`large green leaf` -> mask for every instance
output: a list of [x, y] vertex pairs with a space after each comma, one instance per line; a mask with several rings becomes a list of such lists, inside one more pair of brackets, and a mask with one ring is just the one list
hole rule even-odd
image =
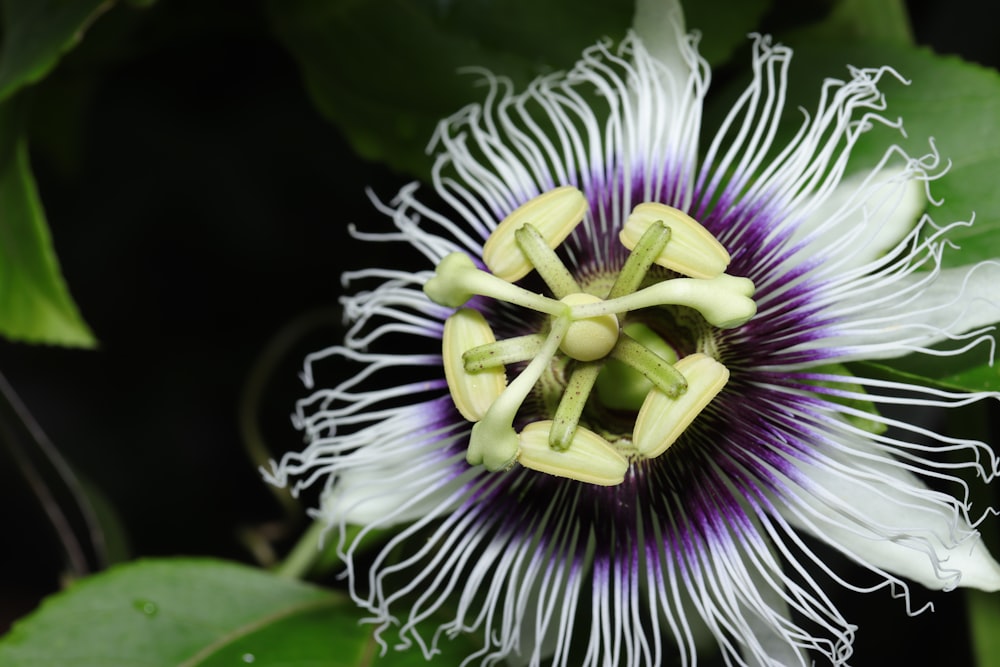
[[343, 130], [357, 152], [368, 159], [383, 161], [398, 169], [426, 177], [432, 162], [424, 151], [438, 121], [484, 95], [482, 72], [460, 74], [461, 68], [480, 67], [509, 78], [519, 88], [541, 73], [572, 65], [584, 47], [607, 35], [621, 37], [631, 20], [632, 4], [626, 0], [559, 0], [543, 3], [533, 0], [440, 2], [431, 0], [373, 0], [334, 2], [326, 0], [271, 0], [269, 8], [279, 36], [298, 61], [313, 98], [320, 110]]
[[[317, 107], [343, 130], [357, 152], [368, 159], [383, 161], [400, 170], [426, 177], [432, 162], [424, 151], [437, 123], [469, 103], [483, 100], [482, 73], [459, 73], [464, 68], [482, 68], [510, 80], [518, 90], [540, 75], [572, 66], [585, 48], [604, 38], [620, 39], [630, 25], [634, 9], [632, 0], [461, 0], [374, 0], [333, 2], [329, 0], [270, 0], [269, 9], [279, 37], [297, 59]], [[711, 5], [692, 3], [686, 9], [689, 27], [705, 29], [703, 50], [712, 63], [724, 60], [752, 31], [770, 4], [769, 0], [722, 0]]]
[[827, 16], [820, 22], [796, 30], [796, 38], [799, 43], [816, 40], [836, 40], [842, 43], [863, 41], [881, 44], [889, 43], [906, 46], [912, 45], [913, 39], [906, 8], [904, 0], [837, 0]]
[[0, 49], [0, 100], [4, 99], [23, 86], [40, 80], [53, 68], [62, 54], [72, 48], [80, 39], [83, 33], [96, 17], [113, 4], [112, 0], [3, 0], [1, 7], [3, 14], [3, 40]]
[[349, 666], [362, 664], [362, 657], [371, 652], [370, 627], [358, 626], [358, 613], [351, 601], [322, 589], [240, 565], [205, 559], [149, 560], [121, 566], [75, 584], [68, 590], [46, 600], [37, 612], [19, 622], [0, 642], [0, 664], [9, 667], [51, 667], [56, 664], [77, 667], [210, 667], [246, 664], [275, 665]]
[[[1000, 134], [996, 130], [1000, 112], [1000, 75], [996, 71], [965, 62], [957, 58], [937, 56], [928, 51], [897, 48], [872, 47], [858, 52], [858, 57], [872, 64], [882, 59], [912, 81], [908, 87], [894, 82], [884, 86], [889, 102], [887, 114], [902, 118], [909, 138], [903, 142], [913, 156], [927, 150], [929, 139], [933, 139], [945, 164], [952, 163], [946, 174], [932, 184], [932, 195], [943, 200], [943, 206], [928, 211], [940, 225], [959, 220], [969, 220], [975, 212], [975, 225], [955, 230], [948, 238], [959, 246], [959, 251], [945, 253], [944, 266], [956, 266], [1000, 257], [1000, 190], [997, 186], [997, 175], [1000, 171]], [[863, 141], [859, 149], [863, 151], [871, 145]]]
[[[943, 201], [942, 206], [930, 206], [927, 211], [938, 225], [975, 219], [975, 225], [954, 228], [947, 238], [958, 247], [945, 250], [942, 264], [947, 267], [967, 265], [1000, 257], [1000, 188], [996, 187], [1000, 164], [1000, 133], [995, 131], [1000, 114], [1000, 73], [951, 57], [938, 56], [927, 50], [898, 44], [867, 42], [834, 42], [807, 38], [801, 33], [790, 38], [795, 50], [789, 94], [789, 113], [799, 105], [808, 110], [814, 108], [823, 77], [847, 78], [847, 65], [858, 67], [890, 66], [908, 81], [903, 83], [890, 74], [883, 75], [879, 88], [884, 93], [888, 108], [880, 114], [891, 122], [901, 118], [906, 136], [893, 129], [877, 126], [862, 137], [852, 155], [852, 164], [858, 167], [875, 163], [893, 143], [902, 147], [914, 158], [931, 153], [932, 141], [940, 156], [940, 164], [930, 172], [941, 175], [930, 183], [931, 195]], [[998, 368], [988, 366], [988, 353], [982, 346], [966, 354], [936, 358], [918, 355], [883, 363], [912, 378], [926, 378], [940, 385], [968, 390], [996, 390], [1000, 385]]]
[[931, 195], [944, 200], [942, 206], [929, 208], [929, 212], [938, 224], [969, 220], [975, 212], [975, 225], [954, 231], [949, 238], [961, 248], [944, 254], [944, 266], [957, 266], [1000, 257], [1000, 188], [996, 187], [996, 176], [1000, 171], [1000, 134], [996, 130], [1000, 112], [1000, 73], [951, 57], [938, 56], [927, 50], [885, 43], [803, 41], [801, 37], [792, 41], [794, 47], [792, 100], [808, 109], [815, 107], [815, 100], [803, 96], [818, 90], [823, 76], [847, 77], [846, 66], [869, 67], [889, 66], [909, 81], [909, 85], [885, 75], [879, 85], [889, 105], [882, 115], [891, 120], [901, 118], [907, 137], [895, 132], [880, 129], [863, 136], [852, 156], [856, 163], [874, 163], [893, 142], [903, 147], [913, 156], [928, 154], [932, 139], [941, 157], [940, 172], [951, 162], [945, 174], [931, 183]]
[[73, 346], [92, 347], [95, 343], [94, 337], [80, 316], [62, 278], [34, 180], [29, 165], [27, 144], [21, 132], [19, 117], [23, 111], [17, 98], [0, 105], [0, 334], [13, 340]]
[[[43, 602], [37, 611], [15, 624], [11, 632], [0, 640], [0, 664], [4, 667], [228, 667], [247, 664], [292, 667], [415, 667], [428, 664], [419, 647], [380, 655], [380, 647], [373, 634], [375, 625], [361, 622], [367, 615], [344, 595], [246, 566], [210, 559], [156, 559], [122, 565], [82, 581]], [[473, 651], [473, 637], [442, 641], [435, 658], [438, 664], [457, 664]]]

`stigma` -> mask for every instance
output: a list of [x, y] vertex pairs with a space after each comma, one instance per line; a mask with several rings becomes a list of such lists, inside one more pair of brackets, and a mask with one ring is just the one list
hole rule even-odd
[[[700, 351], [680, 357], [666, 340], [669, 334], [646, 324], [661, 310], [681, 307], [695, 311], [709, 328], [739, 328], [757, 314], [752, 281], [724, 273], [731, 259], [723, 245], [699, 222], [673, 207], [649, 201], [632, 209], [617, 238], [630, 253], [609, 287], [579, 282], [556, 252], [590, 212], [585, 195], [575, 187], [565, 185], [532, 198], [501, 221], [483, 246], [481, 270], [469, 256], [457, 252], [442, 258], [423, 291], [439, 305], [458, 309], [445, 322], [442, 344], [443, 365], [451, 398], [460, 414], [473, 424], [466, 456], [467, 462], [496, 472], [520, 465], [544, 473], [608, 487], [622, 483], [632, 461], [661, 457], [726, 385], [730, 371], [717, 359]], [[475, 296], [486, 297], [540, 313], [537, 331], [499, 341], [481, 311], [463, 306]], [[633, 416], [631, 429], [613, 436], [600, 417], [608, 411]], [[519, 413], [533, 391], [548, 413], [535, 420]], [[515, 283], [536, 271], [552, 295], [538, 294]], [[512, 365], [521, 371], [508, 383], [507, 370]]]

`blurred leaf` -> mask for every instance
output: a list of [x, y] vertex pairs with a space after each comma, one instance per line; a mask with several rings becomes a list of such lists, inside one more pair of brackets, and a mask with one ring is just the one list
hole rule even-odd
[[1, 8], [3, 13], [3, 40], [0, 49], [0, 100], [4, 99], [23, 86], [39, 81], [54, 67], [62, 54], [71, 49], [79, 42], [83, 33], [96, 18], [114, 3], [110, 0], [3, 0]]
[[280, 38], [297, 59], [313, 99], [321, 111], [343, 130], [357, 152], [367, 159], [385, 161], [394, 168], [427, 177], [432, 161], [424, 154], [437, 122], [485, 95], [482, 73], [458, 73], [461, 68], [480, 67], [509, 78], [519, 89], [541, 74], [572, 66], [584, 48], [607, 36], [620, 39], [630, 23], [633, 9], [631, 0], [557, 0], [542, 3], [535, 0], [373, 0], [332, 2], [325, 0], [271, 0], [268, 7]]
[[797, 41], [816, 40], [866, 41], [906, 46], [914, 42], [905, 3], [901, 0], [839, 0], [824, 20], [795, 33]]
[[713, 67], [725, 63], [737, 48], [748, 43], [748, 34], [758, 30], [761, 19], [771, 7], [771, 0], [717, 0], [710, 2], [690, 0], [683, 4], [687, 30], [699, 30], [702, 35], [699, 45], [699, 52]]
[[[800, 32], [788, 39], [795, 48], [786, 114], [800, 122], [799, 105], [808, 110], [814, 109], [823, 77], [848, 78], [847, 64], [857, 67], [891, 66], [912, 83], [908, 85], [885, 73], [878, 86], [885, 95], [888, 108], [880, 114], [891, 121], [901, 118], [907, 135], [879, 126], [862, 136], [852, 154], [852, 166], [874, 165], [892, 144], [904, 148], [910, 156], [919, 157], [930, 153], [934, 144], [940, 155], [940, 165], [930, 169], [932, 174], [944, 174], [930, 183], [931, 195], [944, 201], [941, 206], [929, 206], [928, 212], [939, 226], [975, 218], [975, 225], [952, 229], [947, 238], [958, 247], [944, 250], [942, 264], [946, 267], [967, 265], [1000, 257], [1000, 193], [996, 176], [1000, 171], [1000, 134], [995, 130], [1000, 113], [1000, 75], [996, 71], [917, 48], [870, 42], [834, 42], [804, 39]], [[880, 362], [882, 366], [895, 369], [912, 378], [926, 378], [941, 386], [969, 390], [996, 390], [1000, 385], [999, 369], [988, 366], [988, 352], [980, 347], [959, 356], [932, 357], [920, 355]]]
[[994, 593], [987, 593], [976, 590], [966, 591], [970, 619], [974, 653], [977, 667], [1000, 667], [1000, 632], [996, 632], [1000, 626], [1000, 594]]
[[953, 231], [948, 237], [962, 248], [944, 253], [944, 266], [960, 266], [1000, 256], [1000, 188], [995, 187], [1000, 169], [1000, 134], [996, 130], [1000, 109], [1000, 73], [951, 57], [938, 56], [926, 50], [878, 43], [863, 43], [795, 42], [795, 54], [788, 112], [793, 113], [795, 103], [809, 109], [814, 108], [823, 76], [847, 77], [847, 64], [859, 67], [890, 66], [913, 83], [906, 85], [889, 75], [884, 75], [879, 87], [886, 96], [888, 107], [881, 115], [891, 120], [902, 118], [907, 136], [879, 129], [863, 136], [851, 157], [855, 164], [873, 164], [892, 143], [898, 144], [914, 157], [928, 154], [932, 139], [940, 154], [942, 171], [950, 160], [951, 165], [943, 176], [931, 183], [932, 196], [945, 200], [942, 206], [929, 208], [929, 212], [938, 224], [969, 220], [975, 211], [976, 225]]
[[72, 300], [61, 275], [34, 180], [29, 165], [27, 144], [21, 132], [19, 116], [24, 112], [19, 100], [12, 100], [0, 106], [0, 334], [13, 340], [71, 346], [92, 347], [97, 343]]
[[[542, 3], [531, 0], [470, 0], [437, 2], [433, 0], [374, 0], [343, 2], [324, 0], [270, 0], [269, 8], [279, 36], [298, 61], [312, 96], [319, 109], [345, 132], [356, 151], [367, 159], [384, 161], [396, 169], [427, 177], [432, 161], [424, 152], [438, 121], [485, 97], [481, 73], [460, 73], [463, 68], [481, 68], [509, 79], [519, 91], [537, 76], [571, 67], [585, 48], [604, 38], [620, 39], [631, 23], [633, 8], [632, 0], [558, 0]], [[700, 50], [712, 64], [723, 63], [757, 26], [771, 0], [721, 0], [713, 3], [692, 3], [685, 8], [689, 29], [705, 28]]]
[[241, 565], [204, 559], [142, 561], [118, 567], [77, 583], [69, 589], [46, 600], [36, 612], [16, 624], [10, 634], [0, 640], [0, 663], [7, 667], [50, 667], [55, 664], [82, 667], [229, 666], [254, 662], [261, 665], [308, 664], [317, 666], [358, 665], [361, 656], [370, 650], [370, 628], [359, 626], [357, 613], [351, 601], [318, 588]]
[[[15, 624], [11, 632], [0, 640], [0, 663], [5, 667], [136, 667], [231, 667], [244, 664], [325, 667], [362, 667], [376, 663], [382, 667], [415, 667], [428, 664], [419, 648], [390, 652], [376, 659], [379, 649], [370, 623], [360, 623], [366, 615], [346, 596], [239, 564], [207, 559], [162, 559], [133, 562], [81, 581], [65, 591], [47, 599], [37, 611]], [[470, 643], [461, 638], [454, 641], [443, 640], [435, 659], [438, 664], [457, 664], [472, 651]]]
[[858, 374], [899, 382], [914, 384], [932, 384], [942, 389], [964, 391], [997, 391], [1000, 386], [1000, 367], [988, 365], [989, 355], [985, 347], [981, 345], [967, 352], [954, 356], [935, 356], [923, 354], [913, 354], [897, 359], [888, 359], [877, 362], [852, 362], [851, 367], [864, 369]]

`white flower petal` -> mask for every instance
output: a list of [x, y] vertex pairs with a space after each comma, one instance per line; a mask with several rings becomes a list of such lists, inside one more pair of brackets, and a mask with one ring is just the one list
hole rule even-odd
[[412, 521], [425, 515], [440, 501], [432, 496], [414, 501], [414, 486], [405, 479], [401, 479], [409, 470], [404, 466], [396, 466], [396, 471], [387, 466], [377, 472], [371, 467], [352, 470], [350, 474], [343, 476], [323, 498], [322, 515], [332, 525], [341, 523], [364, 526], [378, 524], [383, 528]]
[[690, 63], [684, 56], [680, 45], [686, 41], [684, 16], [680, 0], [637, 0], [635, 14], [633, 20], [633, 30], [645, 46], [649, 54], [671, 73], [674, 81], [686, 81], [691, 73]]
[[1000, 279], [1000, 261], [989, 261], [970, 266], [945, 269], [936, 272], [912, 272], [867, 288], [845, 293], [841, 302], [832, 313], [839, 318], [836, 346], [844, 350], [841, 359], [881, 359], [899, 357], [946, 340], [957, 340], [961, 351], [993, 338], [987, 335], [990, 325], [1000, 321], [1000, 294], [997, 289]]
[[802, 642], [808, 635], [797, 626], [789, 601], [794, 600], [799, 618], [809, 618], [815, 621], [819, 618], [808, 591], [784, 572], [781, 560], [773, 542], [763, 536], [769, 532], [751, 510], [747, 515], [749, 521], [732, 525], [732, 531], [738, 536], [732, 546], [714, 545], [710, 551], [717, 562], [727, 562], [731, 579], [729, 583], [738, 593], [737, 617], [745, 624], [747, 633], [740, 647], [740, 654], [748, 667], [770, 667], [778, 664], [784, 667], [806, 666], [811, 665], [807, 645], [826, 653], [829, 649], [816, 644]]
[[877, 174], [878, 184], [871, 183], [874, 175], [870, 172], [861, 172], [844, 178], [836, 187], [796, 230], [792, 237], [792, 244], [808, 238], [808, 244], [803, 251], [804, 256], [827, 250], [841, 250], [842, 260], [836, 263], [841, 270], [848, 270], [865, 265], [880, 258], [888, 251], [897, 246], [917, 224], [926, 205], [925, 183], [914, 179], [908, 180], [903, 169], [893, 168]]
[[1000, 293], [997, 288], [1000, 283], [1000, 262], [992, 261], [969, 266], [942, 270], [936, 279], [921, 294], [918, 301], [914, 303], [913, 320], [955, 334], [959, 334], [1000, 321]]
[[959, 585], [990, 591], [1000, 590], [1000, 566], [988, 552], [979, 535], [971, 526], [957, 500], [945, 494], [931, 490], [898, 462], [881, 453], [875, 446], [858, 438], [848, 446], [855, 451], [826, 460], [801, 465], [803, 490], [789, 490], [789, 502], [781, 507], [783, 516], [794, 526], [810, 533], [868, 566], [905, 577], [932, 589], [949, 590]]

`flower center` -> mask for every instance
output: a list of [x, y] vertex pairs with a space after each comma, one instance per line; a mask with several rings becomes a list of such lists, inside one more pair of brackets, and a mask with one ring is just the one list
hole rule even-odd
[[[654, 330], [639, 323], [621, 324], [628, 312], [667, 306], [683, 306], [697, 311], [708, 324], [721, 328], [739, 327], [756, 314], [752, 281], [724, 274], [730, 258], [724, 247], [698, 222], [671, 206], [648, 202], [634, 208], [618, 237], [630, 254], [607, 293], [599, 297], [583, 289], [555, 252], [588, 212], [586, 197], [574, 187], [560, 187], [532, 199], [502, 220], [483, 247], [483, 261], [490, 271], [479, 270], [470, 257], [458, 252], [444, 257], [423, 290], [436, 303], [458, 309], [445, 323], [442, 350], [445, 373], [453, 403], [464, 417], [474, 423], [467, 453], [468, 462], [497, 472], [518, 464], [547, 473], [605, 486], [622, 483], [631, 458], [654, 458], [663, 454], [724, 387], [730, 374], [714, 357], [697, 352], [680, 359]], [[476, 294], [546, 314], [541, 331], [498, 341], [482, 313], [462, 306]], [[627, 453], [579, 423], [594, 386], [607, 407], [637, 411]], [[530, 422], [518, 433], [513, 424], [529, 393], [559, 365], [569, 372], [554, 400], [550, 419]], [[531, 292], [513, 283], [536, 270], [555, 298]], [[649, 282], [648, 273], [654, 264], [685, 276]], [[508, 386], [505, 367], [519, 362], [526, 365]]]
[[[609, 313], [584, 319], [572, 321], [560, 345], [560, 350], [573, 359], [584, 362], [594, 361], [606, 357], [613, 349], [619, 338], [619, 320], [615, 314]], [[602, 303], [602, 299], [593, 295], [581, 292], [575, 292], [562, 298], [561, 302], [570, 306], [583, 304]]]

